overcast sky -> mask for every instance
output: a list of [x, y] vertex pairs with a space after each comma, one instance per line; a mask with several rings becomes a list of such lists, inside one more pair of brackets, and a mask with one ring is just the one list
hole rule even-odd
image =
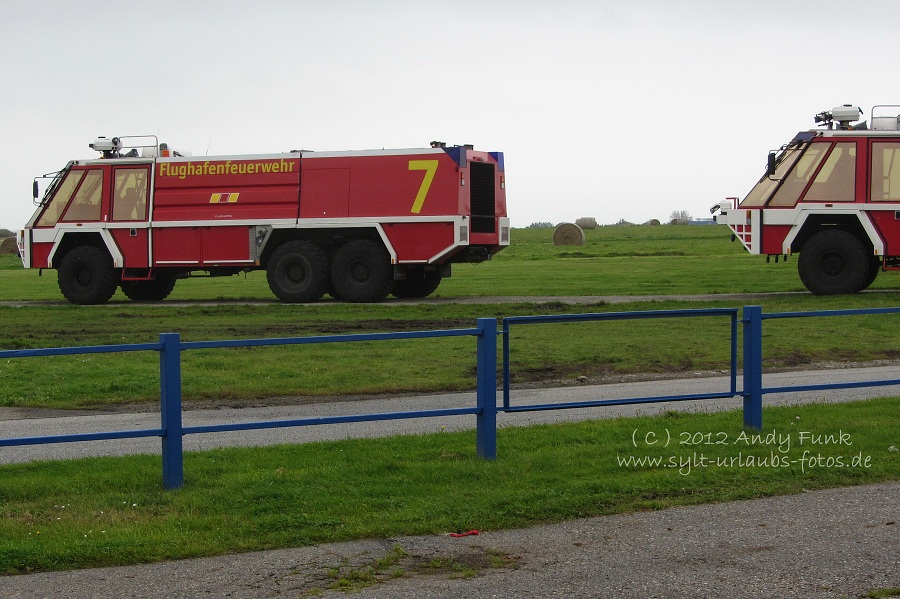
[[229, 0], [89, 3], [4, 0], [0, 29], [0, 228], [19, 229], [32, 214], [31, 184], [34, 176], [62, 168], [69, 159], [97, 157], [87, 144], [98, 136], [149, 134], [199, 155], [283, 152], [293, 149], [330, 150], [425, 147], [432, 139], [506, 153], [508, 211], [516, 228], [538, 221], [560, 223], [591, 215], [601, 222], [665, 220], [677, 209], [707, 219], [709, 206], [728, 196], [744, 196], [761, 174], [768, 150], [782, 145], [798, 131], [813, 128], [814, 114], [848, 102], [862, 107], [867, 116], [873, 104], [900, 103], [898, 78], [900, 2], [855, 0], [531, 1]]

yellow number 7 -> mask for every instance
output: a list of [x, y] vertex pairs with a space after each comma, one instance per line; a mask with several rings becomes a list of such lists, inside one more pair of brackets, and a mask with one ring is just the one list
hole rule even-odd
[[412, 171], [417, 170], [422, 170], [426, 171], [423, 180], [410, 211], [417, 214], [421, 212], [424, 202], [434, 178], [439, 162], [438, 160], [409, 160], [408, 170]]

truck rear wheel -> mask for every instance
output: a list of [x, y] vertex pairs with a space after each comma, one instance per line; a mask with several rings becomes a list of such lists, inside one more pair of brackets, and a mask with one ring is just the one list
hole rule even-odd
[[390, 294], [394, 286], [393, 271], [388, 252], [381, 243], [367, 239], [359, 239], [350, 242], [343, 246], [336, 252], [331, 269], [331, 280], [337, 295], [345, 301], [358, 303], [382, 301]]
[[107, 302], [113, 295], [118, 285], [118, 281], [112, 259], [106, 250], [92, 246], [78, 246], [69, 251], [63, 258], [58, 269], [58, 284], [61, 291], [68, 301], [75, 304], [85, 305], [102, 304]]
[[423, 298], [432, 294], [438, 287], [441, 281], [440, 273], [436, 271], [426, 271], [420, 268], [412, 270], [408, 273], [406, 279], [396, 281], [392, 293], [396, 298]]
[[171, 293], [177, 283], [174, 274], [166, 273], [157, 273], [155, 280], [143, 281], [121, 281], [121, 287], [123, 292], [127, 297], [133, 301], [162, 301]]
[[857, 237], [845, 231], [836, 229], [823, 231], [816, 234], [803, 246], [798, 262], [798, 270], [801, 280], [809, 291], [817, 295], [827, 295], [856, 293], [863, 289], [870, 275], [871, 259], [865, 247]]
[[287, 303], [310, 302], [319, 300], [324, 294], [328, 280], [328, 256], [321, 247], [312, 242], [295, 240], [287, 242], [275, 250], [269, 261], [267, 269], [267, 280], [272, 291], [280, 300]]

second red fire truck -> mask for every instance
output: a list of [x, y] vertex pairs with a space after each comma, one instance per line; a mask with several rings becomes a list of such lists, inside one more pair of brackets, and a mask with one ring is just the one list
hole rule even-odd
[[327, 294], [350, 302], [376, 302], [392, 294], [401, 298], [429, 296], [450, 273], [453, 262], [481, 262], [509, 245], [510, 224], [506, 212], [504, 154], [478, 151], [469, 146], [448, 146], [438, 141], [423, 149], [328, 152], [295, 151], [282, 154], [198, 157], [181, 154], [149, 136], [98, 139], [89, 146], [103, 155], [97, 159], [72, 161], [56, 174], [39, 201], [37, 180], [34, 191], [38, 209], [16, 240], [25, 268], [56, 269], [61, 292], [72, 304], [106, 303], [119, 287], [131, 300], [161, 300], [170, 294], [178, 279], [194, 274], [227, 275], [264, 269], [272, 292], [283, 302], [311, 302]]
[[798, 271], [803, 284], [816, 295], [855, 293], [867, 288], [881, 271], [900, 269], [900, 105], [883, 105], [874, 107], [868, 122], [860, 122], [862, 111], [856, 106], [844, 105], [816, 115], [815, 121], [825, 128], [800, 132], [779, 151], [770, 153], [767, 171], [739, 205], [733, 197], [713, 207], [717, 222], [726, 224], [750, 253], [777, 257], [798, 254]]

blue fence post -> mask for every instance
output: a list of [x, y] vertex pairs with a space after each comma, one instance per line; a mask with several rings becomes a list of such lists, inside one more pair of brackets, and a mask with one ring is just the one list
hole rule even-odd
[[179, 333], [161, 333], [160, 338], [162, 346], [160, 354], [161, 429], [163, 429], [162, 448], [163, 485], [165, 489], [175, 489], [183, 487], [183, 439], [181, 381], [180, 338]]
[[491, 460], [496, 459], [497, 415], [497, 339], [497, 320], [493, 318], [478, 318], [478, 327], [481, 332], [478, 336], [477, 349], [477, 405], [480, 410], [476, 418], [477, 439], [476, 443], [477, 455], [482, 458]]
[[503, 405], [504, 411], [510, 407], [510, 334], [509, 321], [504, 318], [502, 331], [503, 339], [502, 347], [503, 381]]
[[762, 306], [745, 306], [743, 310], [743, 404], [744, 426], [758, 430], [762, 429]]

